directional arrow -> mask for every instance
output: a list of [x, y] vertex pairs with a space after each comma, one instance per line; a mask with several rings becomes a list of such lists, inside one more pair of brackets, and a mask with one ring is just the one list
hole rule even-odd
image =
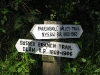
[[32, 36], [36, 39], [58, 39], [71, 38], [80, 38], [81, 35], [83, 31], [80, 25], [68, 25], [54, 24], [35, 24], [31, 30], [30, 32]]
[[24, 52], [29, 53], [31, 53], [45, 55], [57, 56], [62, 57], [72, 58], [76, 58], [80, 50], [77, 44], [71, 43], [65, 43], [57, 42], [43, 41], [39, 41], [27, 39], [19, 39], [16, 44], [15, 46], [19, 53], [20, 52], [26, 53]]

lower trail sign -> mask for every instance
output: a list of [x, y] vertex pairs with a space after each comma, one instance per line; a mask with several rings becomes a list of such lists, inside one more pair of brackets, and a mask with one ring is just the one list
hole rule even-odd
[[24, 52], [29, 53], [37, 54], [46, 55], [56, 56], [63, 57], [72, 58], [76, 58], [76, 57], [78, 54], [80, 50], [77, 44], [71, 43], [67, 43], [57, 42], [43, 41], [39, 41], [27, 39], [19, 39], [16, 44], [17, 45], [15, 45], [19, 53], [20, 52], [26, 53]]

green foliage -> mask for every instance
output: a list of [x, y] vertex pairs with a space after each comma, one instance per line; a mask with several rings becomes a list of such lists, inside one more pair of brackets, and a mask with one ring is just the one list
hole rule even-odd
[[0, 28], [0, 32], [6, 33], [6, 31], [2, 28]]
[[[1, 37], [0, 42], [0, 64], [1, 62], [0, 67], [3, 69], [0, 69], [0, 74], [2, 70], [2, 74], [5, 74], [5, 72], [9, 72], [9, 74], [16, 72], [20, 74], [21, 75], [25, 75], [25, 73], [26, 71], [28, 75], [30, 75], [31, 70], [34, 69], [34, 68], [40, 66], [35, 64], [37, 64], [39, 64], [35, 62], [38, 60], [34, 59], [33, 59], [32, 55], [28, 54], [18, 53], [16, 49], [15, 48], [16, 41], [20, 38], [24, 38], [27, 37], [27, 38], [30, 36], [27, 36], [34, 23], [39, 19], [35, 17], [38, 13], [32, 9], [27, 9], [28, 6], [24, 2], [23, 0], [15, 0], [13, 1], [8, 1], [10, 2], [4, 1], [1, 3], [2, 8], [1, 6], [0, 8], [0, 21], [1, 19], [0, 24], [1, 24], [0, 27], [0, 39]], [[29, 67], [33, 64], [33, 66], [35, 65], [35, 67]]]
[[11, 72], [17, 72], [21, 75], [26, 75], [23, 73], [28, 72], [30, 72], [27, 74], [32, 75], [41, 75], [42, 73], [42, 68], [41, 64], [42, 64], [40, 55], [18, 53], [16, 49], [15, 50], [15, 45], [18, 39], [21, 38], [29, 38], [27, 39], [33, 38], [29, 33], [30, 29], [32, 28], [34, 24], [39, 23], [43, 23], [44, 20], [56, 20], [60, 21], [65, 24], [75, 24], [75, 25], [79, 24], [81, 25], [83, 29], [83, 33], [81, 37], [77, 39], [62, 39], [61, 41], [72, 43], [77, 43], [81, 50], [77, 58], [75, 59], [61, 58], [61, 75], [99, 75], [100, 71], [100, 47], [99, 48], [100, 42], [100, 18], [100, 9], [99, 11], [100, 5], [100, 1], [98, 0], [74, 0], [76, 1], [70, 0], [26, 0], [12, 0], [14, 1], [7, 0], [4, 0], [0, 1], [0, 67], [2, 67], [2, 74], [4, 74], [4, 71]]
[[86, 59], [82, 58], [81, 57], [82, 62], [86, 62]]

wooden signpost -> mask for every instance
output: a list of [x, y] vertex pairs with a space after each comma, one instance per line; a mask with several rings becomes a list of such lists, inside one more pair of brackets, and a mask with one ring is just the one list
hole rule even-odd
[[[43, 55], [42, 57], [43, 63], [43, 75], [60, 75], [60, 57], [46, 56]], [[61, 24], [61, 22], [59, 21], [44, 21], [44, 24]], [[49, 59], [51, 61], [49, 62], [48, 62]], [[49, 63], [51, 62], [52, 60], [52, 63]]]
[[[18, 52], [29, 53], [38, 54], [42, 55], [43, 65], [43, 75], [60, 75], [60, 57], [72, 58], [76, 58], [80, 50], [77, 44], [73, 43], [69, 43], [57, 42], [57, 40], [50, 41], [52, 40], [49, 39], [58, 39], [73, 38], [80, 38], [81, 35], [83, 31], [80, 25], [62, 25], [61, 22], [57, 21], [44, 21], [44, 24], [35, 24], [31, 30], [30, 31], [31, 35], [36, 39], [40, 39], [39, 40], [23, 39], [19, 39], [16, 44], [15, 46], [18, 51]], [[41, 39], [45, 39], [46, 40], [41, 40]]]

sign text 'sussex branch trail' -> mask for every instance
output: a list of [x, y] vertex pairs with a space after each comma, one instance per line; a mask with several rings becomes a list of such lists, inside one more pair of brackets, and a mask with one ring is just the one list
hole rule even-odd
[[31, 53], [45, 55], [57, 56], [64, 57], [72, 58], [76, 58], [76, 57], [78, 54], [80, 50], [77, 44], [72, 43], [68, 43], [56, 42], [44, 41], [40, 41], [25, 39], [19, 39], [15, 46], [16, 46], [16, 47], [19, 53], [20, 52], [26, 53], [24, 52], [29, 53]]

